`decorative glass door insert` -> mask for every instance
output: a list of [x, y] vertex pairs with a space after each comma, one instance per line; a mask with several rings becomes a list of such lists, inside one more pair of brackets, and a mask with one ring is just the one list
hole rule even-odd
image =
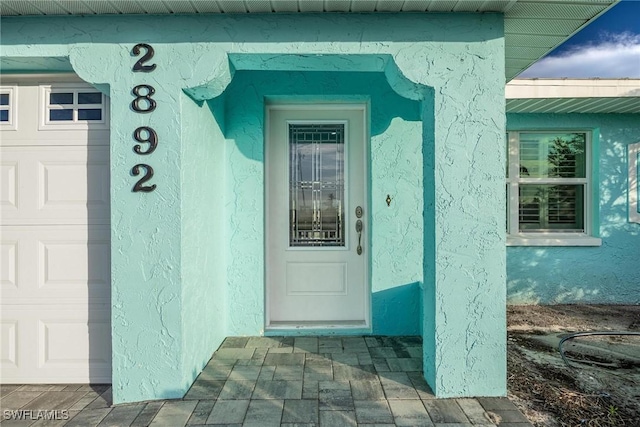
[[345, 124], [333, 123], [294, 124], [290, 123], [288, 127], [289, 137], [289, 206], [290, 218], [289, 247], [296, 247], [345, 247], [344, 218], [345, 200]]

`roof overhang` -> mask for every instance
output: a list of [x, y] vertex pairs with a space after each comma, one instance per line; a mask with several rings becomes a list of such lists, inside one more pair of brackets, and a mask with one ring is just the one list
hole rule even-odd
[[0, 10], [0, 16], [69, 15], [176, 14], [279, 13], [473, 13], [505, 13], [506, 79], [510, 80], [610, 8], [620, 0], [387, 0], [383, 1], [369, 0], [185, 0], [85, 0], [81, 1], [57, 0], [3, 0]]
[[514, 79], [506, 85], [506, 112], [511, 113], [617, 113], [640, 114], [640, 79]]

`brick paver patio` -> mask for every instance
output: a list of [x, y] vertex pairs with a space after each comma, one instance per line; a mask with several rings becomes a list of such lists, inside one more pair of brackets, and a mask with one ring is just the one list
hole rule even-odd
[[214, 355], [183, 399], [147, 402], [112, 406], [110, 386], [88, 385], [7, 385], [1, 387], [2, 426], [65, 426], [69, 427], [148, 426], [222, 425], [267, 427], [272, 426], [319, 426], [323, 427], [360, 426], [430, 426], [443, 427], [482, 426], [523, 427], [531, 425], [507, 398], [436, 399], [422, 376], [422, 345], [420, 337], [368, 337], [228, 337]]

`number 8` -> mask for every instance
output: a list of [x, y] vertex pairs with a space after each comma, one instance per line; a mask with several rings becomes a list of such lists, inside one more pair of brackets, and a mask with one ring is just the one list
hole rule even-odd
[[[154, 111], [156, 107], [156, 101], [151, 98], [155, 93], [155, 89], [151, 85], [141, 84], [143, 85], [138, 85], [133, 88], [132, 92], [135, 97], [131, 104], [131, 108], [135, 111], [141, 113], [148, 113]], [[140, 104], [141, 100], [145, 100], [147, 104], [146, 108], [141, 108]], [[143, 95], [140, 93], [141, 89], [145, 89], [147, 93]]]

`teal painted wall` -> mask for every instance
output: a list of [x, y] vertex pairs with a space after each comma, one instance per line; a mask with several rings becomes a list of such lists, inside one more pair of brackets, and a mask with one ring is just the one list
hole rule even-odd
[[605, 303], [640, 304], [640, 262], [640, 224], [628, 223], [628, 180], [627, 145], [640, 141], [640, 116], [623, 114], [507, 114], [507, 126], [508, 130], [548, 130], [552, 129], [590, 131], [597, 143], [592, 154], [592, 166], [596, 176], [595, 185], [599, 197], [592, 201], [594, 213], [597, 218], [595, 232], [603, 240], [600, 247], [509, 247], [507, 251], [507, 276], [508, 302], [514, 304]]
[[[263, 283], [263, 226], [262, 137], [254, 131], [263, 119], [262, 108], [255, 117], [235, 110], [240, 104], [226, 101], [228, 118], [243, 113], [248, 136], [233, 128], [234, 120], [226, 119], [224, 154], [204, 146], [184, 148], [185, 144], [204, 144], [220, 137], [215, 125], [205, 127], [201, 138], [184, 129], [208, 118], [222, 124], [224, 115], [215, 101], [206, 102], [213, 115], [183, 101], [184, 90], [196, 100], [211, 100], [222, 94], [234, 75], [244, 70], [271, 71], [364, 72], [382, 73], [395, 93], [420, 103], [421, 123], [398, 112], [388, 124], [372, 121], [371, 226], [373, 290], [384, 306], [404, 306], [423, 280], [425, 376], [438, 396], [503, 395], [506, 387], [504, 214], [493, 207], [504, 205], [504, 35], [502, 14], [336, 14], [310, 15], [141, 16], [4, 18], [0, 29], [3, 65], [41, 70], [42, 64], [67, 60], [82, 79], [109, 93], [111, 101], [111, 172], [113, 389], [115, 403], [181, 396], [187, 379], [194, 376], [222, 333], [259, 334], [262, 328], [263, 312]], [[207, 262], [216, 249], [194, 247], [205, 243], [206, 236], [223, 236], [225, 267], [211, 267], [216, 278], [226, 282], [227, 324], [214, 323], [211, 340], [199, 344], [190, 328], [204, 329], [210, 315], [195, 312], [203, 303], [189, 297], [195, 293], [206, 301], [218, 294], [209, 290], [203, 272], [195, 272], [198, 262]], [[183, 168], [203, 166], [216, 153], [224, 155], [225, 164], [222, 202], [203, 197], [206, 206], [224, 206], [225, 226], [215, 223], [199, 237], [193, 222], [212, 218], [194, 202], [205, 190], [192, 188], [193, 172]], [[140, 41], [154, 45], [158, 67], [152, 74], [132, 73], [131, 47]], [[151, 125], [161, 138], [158, 150], [143, 159], [132, 151], [134, 128]], [[146, 194], [132, 193], [132, 166], [144, 160], [155, 168], [156, 192]], [[158, 109], [150, 114], [135, 114], [130, 108], [133, 86], [153, 83]], [[388, 324], [389, 313], [374, 317], [374, 330], [392, 333], [421, 328], [413, 320], [421, 311], [412, 305], [402, 324]], [[239, 88], [257, 109], [258, 95]], [[220, 170], [204, 172], [203, 176], [215, 180]], [[394, 199], [390, 208], [384, 202], [387, 192]], [[375, 134], [378, 125], [386, 131]]]
[[448, 80], [433, 84], [433, 103], [423, 102], [424, 212], [424, 252], [436, 254], [434, 260], [425, 257], [423, 305], [424, 375], [437, 396], [446, 397], [479, 395], [493, 396], [506, 394], [506, 316], [504, 308], [506, 296], [504, 213], [495, 206], [504, 206], [504, 135], [499, 132], [505, 128], [503, 62], [497, 59], [504, 51], [502, 27], [498, 26], [491, 31], [480, 31], [485, 40], [464, 44], [473, 59], [458, 58], [459, 63], [451, 62], [441, 76]]
[[213, 110], [219, 115], [224, 113], [223, 97], [211, 103], [195, 102], [183, 93], [180, 99], [181, 108], [182, 162], [181, 174], [182, 192], [182, 319], [183, 340], [182, 357], [183, 393], [187, 391], [193, 381], [210, 358], [213, 349], [217, 349], [226, 336], [227, 307], [226, 286], [226, 253], [225, 249], [226, 227], [223, 185], [225, 181], [225, 139], [214, 115]]
[[[370, 106], [371, 137], [369, 171], [369, 186], [371, 205], [369, 214], [371, 250], [366, 252], [370, 256], [373, 312], [373, 333], [393, 335], [417, 335], [419, 331], [419, 292], [416, 283], [422, 280], [423, 247], [421, 186], [422, 182], [422, 139], [418, 102], [405, 99], [393, 91], [382, 73], [320, 72], [254, 72], [242, 71], [236, 73], [226, 92], [226, 125], [228, 141], [228, 174], [227, 178], [229, 231], [229, 329], [229, 335], [255, 334], [262, 330], [264, 323], [264, 211], [264, 128], [265, 100], [307, 102], [367, 102]], [[384, 202], [388, 193], [392, 199], [390, 207]], [[256, 266], [247, 270], [246, 265]]]

